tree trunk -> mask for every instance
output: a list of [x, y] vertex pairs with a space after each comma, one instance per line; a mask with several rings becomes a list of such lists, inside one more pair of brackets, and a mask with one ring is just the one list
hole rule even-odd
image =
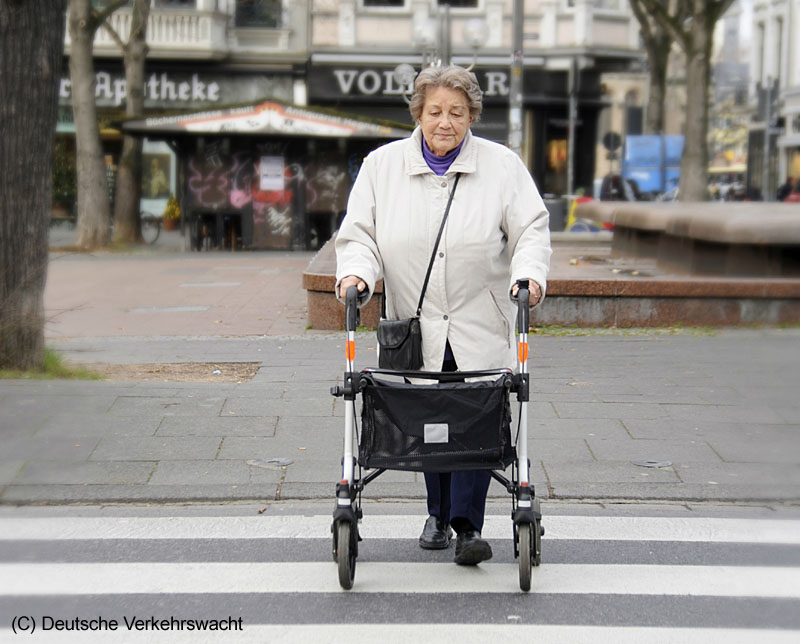
[[[142, 155], [142, 139], [126, 135], [123, 140], [122, 154], [120, 159], [116, 187], [116, 197], [114, 209], [114, 241], [137, 243], [142, 242], [139, 204], [141, 199]], [[146, 30], [150, 6], [149, 0], [134, 0], [130, 38], [123, 51], [126, 80], [126, 115], [130, 117], [143, 115], [144, 110], [144, 90], [145, 60], [147, 52], [146, 37]]]
[[78, 235], [77, 244], [84, 248], [93, 248], [107, 245], [109, 240], [110, 214], [106, 168], [100, 136], [95, 100], [96, 78], [93, 61], [93, 43], [96, 27], [91, 15], [91, 0], [70, 0], [68, 24], [71, 41], [71, 48], [69, 66], [72, 85], [73, 109], [76, 132], [76, 165], [78, 184], [78, 216], [77, 221]]
[[679, 200], [684, 201], [704, 201], [709, 199], [707, 186], [708, 152], [708, 122], [710, 71], [710, 61], [714, 24], [708, 21], [704, 11], [695, 11], [693, 15], [686, 63], [687, 101], [684, 151], [682, 156], [679, 190]]
[[64, 36], [64, 2], [51, 0], [0, 0], [0, 149], [0, 368], [28, 369], [42, 366], [44, 353], [44, 307], [43, 300], [48, 258], [48, 228], [51, 204], [52, 162]]
[[645, 132], [653, 134], [664, 133], [665, 120], [666, 79], [672, 39], [665, 29], [657, 25], [653, 29], [652, 43], [646, 44], [647, 58], [649, 69], [649, 94], [645, 120]]

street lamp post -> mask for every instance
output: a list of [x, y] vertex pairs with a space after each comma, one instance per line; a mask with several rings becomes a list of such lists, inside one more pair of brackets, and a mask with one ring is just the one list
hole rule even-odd
[[511, 73], [509, 89], [509, 147], [521, 157], [522, 137], [522, 97], [523, 37], [523, 0], [514, 0], [513, 17], [513, 32]]
[[569, 94], [568, 115], [568, 151], [567, 180], [566, 193], [571, 196], [574, 192], [574, 181], [575, 167], [574, 156], [576, 132], [578, 79], [579, 70], [577, 58], [573, 57], [571, 60], [568, 75], [568, 90]]

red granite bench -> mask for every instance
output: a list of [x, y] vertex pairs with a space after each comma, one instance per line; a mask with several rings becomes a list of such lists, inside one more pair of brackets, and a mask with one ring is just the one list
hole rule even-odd
[[614, 224], [612, 251], [615, 256], [656, 257], [660, 269], [700, 275], [757, 276], [800, 276], [800, 207], [794, 204], [753, 202], [701, 202], [697, 203], [621, 202], [606, 202], [594, 201], [577, 205], [576, 216]]
[[[303, 273], [302, 284], [307, 293], [308, 321], [310, 327], [314, 329], [344, 329], [345, 320], [344, 307], [335, 297], [334, 291], [335, 287], [336, 260], [334, 247], [335, 235], [317, 253]], [[380, 315], [380, 304], [381, 298], [373, 296], [369, 303], [360, 310], [361, 325], [371, 328], [376, 328]], [[382, 294], [382, 279], [376, 286], [376, 293]]]

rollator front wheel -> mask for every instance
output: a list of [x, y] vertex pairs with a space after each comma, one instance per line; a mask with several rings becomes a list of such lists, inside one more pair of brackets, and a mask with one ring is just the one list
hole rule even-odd
[[356, 560], [355, 548], [352, 546], [355, 540], [353, 537], [353, 525], [348, 521], [340, 521], [337, 525], [337, 558], [339, 582], [343, 589], [348, 590], [352, 588], [355, 574]]
[[533, 562], [532, 555], [532, 539], [533, 525], [529, 524], [520, 524], [518, 527], [518, 547], [519, 579], [521, 591], [527, 592], [531, 589], [532, 569]]

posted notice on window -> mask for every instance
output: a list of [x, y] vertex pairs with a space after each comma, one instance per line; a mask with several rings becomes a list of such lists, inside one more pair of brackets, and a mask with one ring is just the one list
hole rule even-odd
[[260, 159], [260, 191], [280, 191], [284, 190], [284, 161], [282, 156], [262, 156]]

